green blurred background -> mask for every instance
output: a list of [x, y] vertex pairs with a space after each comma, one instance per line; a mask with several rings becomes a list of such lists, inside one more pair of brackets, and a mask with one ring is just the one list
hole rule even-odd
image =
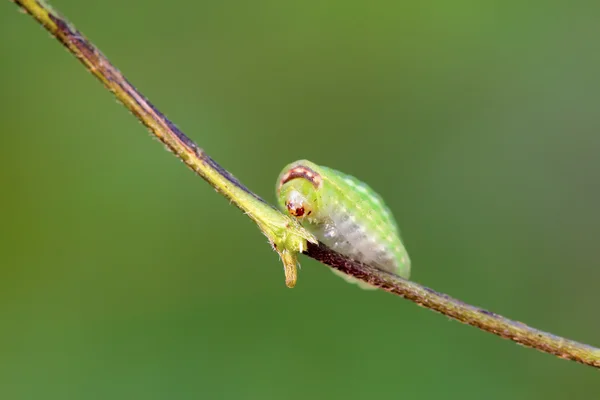
[[[600, 97], [599, 4], [591, 2], [368, 1], [94, 1], [57, 0], [52, 4], [70, 19], [180, 128], [257, 193], [273, 202], [275, 179], [284, 165], [301, 157], [353, 174], [379, 191], [395, 213], [413, 261], [413, 280], [542, 329], [600, 346], [598, 238], [600, 234]], [[167, 152], [83, 67], [29, 17], [21, 15], [13, 3], [0, 2], [0, 116], [2, 123], [0, 221], [0, 398], [5, 399], [229, 399], [390, 398], [425, 399], [579, 399], [600, 397], [600, 377], [596, 370], [515, 345], [382, 292], [366, 292], [344, 282], [321, 265], [305, 257], [296, 289], [286, 289], [281, 264], [253, 223]]]

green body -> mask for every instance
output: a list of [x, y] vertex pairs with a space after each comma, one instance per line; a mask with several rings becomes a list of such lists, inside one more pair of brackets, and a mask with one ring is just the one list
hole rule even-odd
[[317, 165], [309, 161], [301, 160], [287, 166], [280, 175], [277, 187], [278, 202], [281, 208], [297, 219], [310, 232], [330, 248], [353, 259], [408, 279], [410, 272], [410, 259], [400, 237], [400, 233], [392, 214], [379, 195], [368, 186], [351, 176], [329, 168]]

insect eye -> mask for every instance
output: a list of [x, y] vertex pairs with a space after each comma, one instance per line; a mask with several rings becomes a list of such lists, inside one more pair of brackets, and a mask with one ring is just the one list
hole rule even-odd
[[303, 203], [296, 203], [289, 201], [290, 202], [286, 202], [286, 207], [289, 213], [294, 216], [297, 217], [302, 217], [311, 213], [311, 211], [307, 211]]
[[294, 190], [289, 193], [286, 198], [285, 203], [285, 207], [290, 215], [298, 218], [302, 218], [307, 216], [312, 213], [312, 205], [310, 201], [302, 194]]

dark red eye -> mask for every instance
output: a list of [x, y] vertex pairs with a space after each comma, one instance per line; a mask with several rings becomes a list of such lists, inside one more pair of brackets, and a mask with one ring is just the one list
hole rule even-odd
[[301, 217], [304, 215], [305, 211], [305, 210], [303, 206], [297, 207], [295, 207], [293, 203], [289, 202], [287, 204], [286, 202], [286, 207], [291, 215], [295, 216], [296, 217]]

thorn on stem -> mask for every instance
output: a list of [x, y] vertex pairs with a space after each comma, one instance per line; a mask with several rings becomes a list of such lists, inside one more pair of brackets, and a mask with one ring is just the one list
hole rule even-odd
[[297, 280], [297, 254], [288, 250], [284, 250], [279, 253], [284, 266], [285, 280], [286, 285], [289, 289], [295, 287]]

